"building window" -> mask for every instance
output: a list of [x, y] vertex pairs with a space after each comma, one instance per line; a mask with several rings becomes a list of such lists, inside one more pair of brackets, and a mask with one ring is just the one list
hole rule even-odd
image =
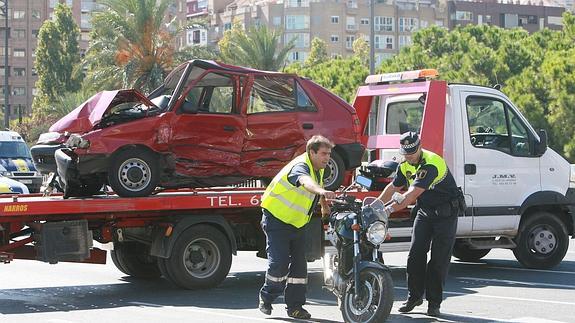
[[308, 29], [309, 27], [309, 16], [305, 15], [288, 15], [290, 16], [286, 16], [286, 30], [304, 29]]
[[88, 41], [90, 40], [90, 36], [89, 32], [81, 32], [80, 39], [83, 41]]
[[81, 16], [80, 27], [83, 29], [90, 29], [92, 26], [91, 21], [91, 17], [90, 13], [82, 13]]
[[405, 35], [400, 35], [399, 38], [399, 49], [403, 48], [403, 47], [411, 45], [411, 36]]
[[427, 28], [428, 26], [428, 21], [424, 20], [421, 20], [420, 23], [420, 27], [423, 28]]
[[294, 38], [294, 42], [295, 48], [308, 48], [310, 45], [310, 37], [309, 33], [286, 33], [285, 36], [285, 44], [289, 43]]
[[37, 19], [41, 19], [41, 14], [39, 10], [35, 9], [34, 8], [31, 12], [31, 14], [32, 18]]
[[37, 96], [38, 92], [37, 88], [33, 88], [32, 90], [32, 94], [33, 96]]
[[[441, 27], [445, 26], [444, 25], [444, 21], [442, 20], [435, 20], [435, 25]], [[491, 16], [487, 16], [485, 17], [489, 17]]]
[[337, 59], [341, 58], [341, 55], [338, 53], [334, 52], [330, 54], [331, 59]]
[[332, 43], [336, 43], [339, 42], [339, 36], [337, 35], [331, 35], [331, 41]]
[[294, 52], [290, 52], [290, 61], [295, 62], [293, 61], [297, 61], [301, 62], [305, 61], [308, 55], [308, 53], [306, 52], [296, 51], [292, 51]]
[[462, 21], [472, 21], [473, 19], [473, 13], [468, 11], [456, 11], [455, 14], [455, 20]]
[[36, 38], [38, 37], [39, 30], [32, 30], [32, 32], [31, 32], [33, 37]]
[[360, 23], [362, 25], [369, 25], [369, 19], [367, 18], [361, 18]]
[[12, 32], [12, 37], [18, 39], [22, 39], [26, 38], [26, 30], [22, 29], [13, 29]]
[[285, 6], [286, 8], [293, 7], [309, 7], [309, 0], [286, 0], [285, 2]]
[[[5, 69], [2, 65], [2, 67], [0, 67], [0, 76], [5, 76]], [[1, 92], [0, 92], [1, 95], [3, 93]]]
[[21, 10], [15, 10], [14, 9], [13, 14], [14, 19], [23, 19], [25, 16], [25, 11]]
[[19, 67], [15, 67], [14, 69], [13, 67], [14, 75], [15, 76], [26, 76], [26, 69], [24, 68]]
[[25, 87], [13, 87], [13, 95], [16, 96], [24, 96], [26, 95], [26, 91]]
[[339, 16], [331, 16], [331, 23], [334, 24], [339, 24]]
[[232, 26], [232, 23], [225, 23], [224, 26], [224, 31], [231, 30]]
[[538, 22], [538, 17], [533, 15], [529, 15], [528, 18], [528, 24], [537, 24]]
[[391, 50], [394, 49], [394, 36], [392, 35], [375, 35], [374, 38], [374, 48], [377, 49], [387, 49]]
[[273, 22], [273, 26], [280, 26], [281, 24], [282, 18], [278, 16], [279, 17], [273, 17], [272, 22]]
[[358, 8], [358, 5], [356, 0], [348, 0], [347, 3], [347, 7], [350, 8], [354, 9]]
[[353, 44], [355, 40], [355, 36], [348, 35], [347, 37], [346, 35], [346, 49], [351, 49], [353, 48]]
[[346, 16], [346, 29], [352, 31], [357, 29], [357, 27], [355, 21], [355, 17]]
[[416, 30], [417, 30], [418, 20], [417, 18], [409, 17], [400, 17], [399, 20], [399, 31], [402, 32], [412, 32]]
[[490, 24], [492, 23], [492, 19], [491, 15], [487, 15], [483, 16], [485, 17], [485, 22], [486, 24]]
[[26, 53], [25, 55], [25, 49], [14, 49], [13, 56], [16, 57], [25, 57]]
[[389, 32], [394, 31], [394, 18], [392, 17], [381, 16], [377, 16], [375, 17], [374, 18], [374, 29], [376, 32], [379, 31], [387, 31]]

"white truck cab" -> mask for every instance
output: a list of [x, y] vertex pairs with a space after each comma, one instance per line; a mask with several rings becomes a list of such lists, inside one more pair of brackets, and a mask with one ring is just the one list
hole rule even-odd
[[[376, 158], [401, 162], [401, 156], [398, 152], [400, 134], [407, 131], [420, 132], [423, 148], [436, 152], [444, 157], [458, 185], [463, 188], [468, 208], [465, 214], [459, 218], [457, 232], [458, 238], [453, 255], [464, 260], [477, 260], [486, 255], [491, 248], [511, 248], [521, 264], [533, 268], [550, 268], [560, 263], [567, 252], [569, 235], [574, 235], [575, 198], [569, 163], [556, 152], [547, 147], [547, 139], [544, 131], [536, 131], [521, 114], [508, 97], [499, 90], [482, 86], [463, 84], [453, 84], [433, 79], [438, 73], [434, 70], [413, 71], [369, 76], [366, 80], [367, 85], [360, 87], [354, 105], [363, 123], [366, 119], [369, 109], [374, 100], [377, 114], [376, 134], [367, 139], [367, 148], [375, 151]], [[410, 227], [403, 223], [394, 231], [391, 227], [391, 236], [404, 240], [410, 236]]]
[[0, 175], [10, 179], [15, 180], [27, 186], [30, 192], [39, 192], [42, 184], [42, 176], [36, 169], [31, 157], [30, 149], [24, 140], [17, 132], [11, 131], [0, 131]]

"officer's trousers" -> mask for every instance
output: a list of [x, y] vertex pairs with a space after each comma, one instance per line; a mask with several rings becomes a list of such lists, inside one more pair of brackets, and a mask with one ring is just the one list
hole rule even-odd
[[265, 209], [262, 219], [262, 226], [267, 238], [267, 245], [266, 249], [268, 258], [268, 267], [265, 282], [260, 291], [260, 298], [263, 302], [271, 304], [279, 296], [284, 293], [285, 302], [288, 309], [300, 308], [306, 303], [307, 273], [307, 269], [305, 241], [305, 227], [297, 228], [291, 225], [287, 224], [276, 218]]
[[[424, 292], [429, 304], [427, 306], [434, 308], [439, 308], [443, 298], [442, 296], [444, 284], [451, 258], [455, 239], [458, 217], [456, 213], [450, 216], [438, 216], [436, 215], [428, 216], [421, 212], [418, 212], [414, 223], [411, 241], [411, 245], [408, 257], [407, 267], [408, 299], [415, 300], [423, 298]], [[427, 264], [427, 254], [431, 246], [431, 258]]]

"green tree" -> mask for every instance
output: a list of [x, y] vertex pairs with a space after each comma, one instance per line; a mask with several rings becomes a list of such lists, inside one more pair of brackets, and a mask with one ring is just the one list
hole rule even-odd
[[38, 80], [36, 86], [38, 93], [33, 102], [33, 108], [36, 113], [44, 113], [50, 110], [57, 96], [65, 92], [71, 91], [75, 91], [79, 89], [82, 76], [77, 67], [80, 59], [78, 40], [80, 34], [79, 29], [72, 16], [71, 9], [64, 4], [58, 4], [55, 9], [54, 14], [54, 19], [45, 21], [39, 31], [38, 38], [38, 45], [36, 49], [36, 56], [35, 65], [38, 75]]
[[160, 85], [166, 75], [174, 67], [175, 47], [175, 37], [181, 30], [176, 24], [174, 19], [166, 25], [164, 21], [168, 7], [174, 0], [100, 0], [108, 9], [93, 15], [92, 22], [91, 41], [85, 57], [85, 64], [88, 70], [86, 84], [96, 90], [121, 87], [130, 88], [135, 88], [144, 92], [149, 92]]
[[218, 44], [220, 52], [220, 58], [223, 62], [231, 64], [249, 67], [262, 70], [277, 71], [284, 67], [289, 51], [294, 48], [295, 39], [290, 40], [285, 46], [281, 47], [281, 38], [282, 32], [279, 30], [270, 30], [264, 25], [257, 27], [250, 27], [246, 33], [239, 21], [235, 21], [230, 30], [225, 31], [223, 36]]
[[367, 65], [369, 62], [369, 54], [370, 50], [369, 45], [366, 40], [362, 37], [359, 37], [353, 42], [352, 47], [354, 54], [363, 65]]
[[313, 66], [325, 62], [329, 59], [327, 51], [327, 44], [321, 38], [314, 37], [311, 43], [311, 47], [309, 56], [307, 58], [304, 63], [307, 66]]

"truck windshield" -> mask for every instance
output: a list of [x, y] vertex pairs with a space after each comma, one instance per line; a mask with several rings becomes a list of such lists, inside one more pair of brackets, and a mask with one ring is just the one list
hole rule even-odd
[[0, 158], [31, 158], [30, 150], [29, 149], [25, 142], [11, 141], [0, 141]]
[[412, 101], [406, 101], [390, 103], [387, 108], [386, 134], [401, 134], [405, 132], [411, 131], [419, 133], [420, 132], [424, 106], [422, 103], [417, 100]]

